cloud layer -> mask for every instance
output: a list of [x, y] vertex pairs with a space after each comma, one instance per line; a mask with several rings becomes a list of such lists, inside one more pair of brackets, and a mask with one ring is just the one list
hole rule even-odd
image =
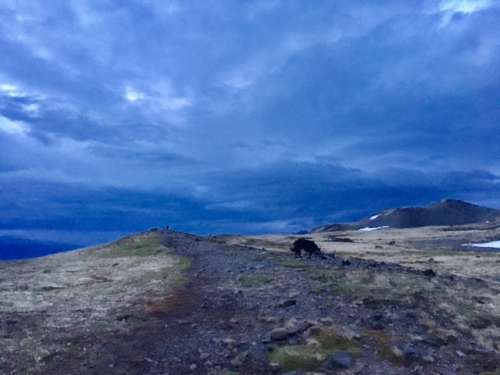
[[500, 74], [500, 4], [495, 0], [385, 1], [372, 5], [363, 1], [255, 1], [82, 1], [5, 1], [0, 7], [0, 202], [0, 231], [79, 232], [116, 234], [169, 223], [178, 228], [202, 233], [292, 231], [334, 220], [351, 220], [389, 206], [424, 203], [450, 196], [500, 207]]

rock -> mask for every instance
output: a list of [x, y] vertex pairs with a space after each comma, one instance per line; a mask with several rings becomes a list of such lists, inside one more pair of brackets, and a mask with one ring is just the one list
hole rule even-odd
[[421, 358], [426, 362], [431, 363], [435, 362], [435, 360], [433, 356], [431, 355], [426, 355]]
[[189, 368], [192, 372], [193, 371], [197, 369], [197, 365], [193, 363], [193, 365], [192, 363]]
[[284, 308], [292, 306], [297, 304], [297, 303], [296, 299], [287, 299], [282, 301], [276, 306]]
[[379, 322], [372, 322], [370, 325], [373, 330], [384, 330], [385, 328], [384, 324], [382, 322], [378, 321]]
[[423, 275], [427, 276], [431, 278], [436, 276], [435, 270], [434, 272], [432, 269], [427, 269], [422, 272], [423, 274]]
[[270, 341], [279, 341], [284, 340], [295, 334], [301, 333], [305, 331], [312, 326], [306, 321], [299, 321], [293, 317], [285, 323], [284, 327], [274, 328], [270, 333], [269, 337]]
[[280, 366], [279, 363], [274, 362], [270, 362], [272, 363], [269, 363], [269, 366], [273, 372], [278, 372], [280, 370]]
[[322, 331], [321, 327], [317, 326], [312, 326], [306, 331], [305, 336], [315, 336], [319, 335]]
[[342, 260], [342, 264], [343, 266], [347, 266], [351, 265], [351, 261], [347, 259], [343, 259], [345, 260]]
[[221, 340], [222, 343], [228, 346], [232, 346], [237, 342], [234, 339], [230, 338], [226, 338]]
[[265, 317], [261, 317], [260, 320], [265, 323], [275, 323], [279, 320], [277, 318], [268, 316], [263, 316]]
[[325, 318], [321, 318], [320, 317], [319, 322], [324, 325], [331, 326], [334, 322], [332, 318], [326, 317]]
[[396, 357], [399, 358], [403, 358], [405, 354], [400, 348], [396, 346], [392, 346], [390, 349], [391, 353]]
[[346, 339], [350, 341], [353, 340], [357, 340], [361, 338], [361, 336], [358, 332], [353, 329], [352, 329], [349, 327], [337, 327], [337, 331], [339, 335]]
[[238, 357], [234, 358], [234, 359], [230, 361], [231, 365], [235, 367], [240, 367], [242, 364], [242, 360]]
[[347, 369], [351, 367], [353, 363], [352, 355], [347, 352], [335, 352], [328, 360], [328, 366], [332, 368], [336, 368]]
[[383, 315], [381, 314], [374, 314], [372, 317], [373, 320], [378, 321], [382, 320], [383, 319]]
[[317, 339], [313, 338], [309, 338], [307, 339], [306, 340], [305, 345], [309, 347], [316, 348], [322, 347], [319, 341]]
[[293, 291], [288, 294], [288, 298], [293, 299], [298, 298], [296, 297], [300, 296], [300, 292], [296, 291]]
[[286, 339], [291, 334], [288, 328], [274, 328], [270, 333], [270, 337], [271, 341], [278, 341]]
[[249, 356], [249, 352], [247, 351], [243, 351], [245, 352], [242, 352], [238, 355], [230, 362], [232, 366], [236, 367], [240, 367], [243, 363]]
[[202, 361], [207, 359], [211, 356], [210, 355], [209, 353], [201, 353], [200, 356], [200, 360], [202, 360]]

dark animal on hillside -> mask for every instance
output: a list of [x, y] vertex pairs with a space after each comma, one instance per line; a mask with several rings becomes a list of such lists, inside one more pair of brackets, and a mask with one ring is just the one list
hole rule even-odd
[[304, 250], [307, 254], [308, 252], [309, 257], [316, 256], [325, 257], [321, 250], [316, 244], [315, 242], [302, 238], [295, 240], [292, 245], [291, 250], [295, 255], [299, 259], [302, 255], [302, 250]]

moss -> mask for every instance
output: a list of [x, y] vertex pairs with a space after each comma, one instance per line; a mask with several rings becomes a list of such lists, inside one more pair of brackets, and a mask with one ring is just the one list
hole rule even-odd
[[243, 276], [238, 279], [239, 282], [242, 287], [247, 288], [255, 288], [263, 286], [268, 284], [272, 282], [272, 278], [264, 274], [254, 274], [256, 275]]
[[283, 259], [285, 260], [281, 260], [281, 265], [288, 268], [301, 269], [305, 269], [309, 266], [302, 261], [297, 259]]
[[392, 337], [381, 331], [371, 330], [373, 331], [367, 331], [367, 335], [374, 340], [377, 350], [381, 358], [390, 362], [395, 365], [400, 366], [407, 365], [408, 361], [404, 357], [397, 354], [393, 349], [394, 346], [393, 337]]
[[331, 282], [334, 278], [332, 273], [331, 272], [323, 271], [319, 271], [317, 272], [311, 272], [310, 274], [310, 278], [321, 283], [326, 283]]
[[319, 347], [315, 347], [302, 345], [291, 345], [279, 347], [270, 353], [269, 357], [269, 361], [278, 363], [282, 369], [286, 371], [299, 370], [307, 370], [311, 371], [319, 369], [327, 358], [337, 352], [347, 352], [354, 356], [360, 354], [360, 348], [354, 341], [340, 335], [332, 329], [322, 331], [317, 335], [313, 337], [320, 343]]
[[269, 358], [270, 362], [274, 362], [279, 364], [281, 369], [285, 371], [300, 370], [308, 370], [312, 371], [318, 369], [326, 358], [325, 354], [320, 350], [315, 349], [302, 345], [294, 345], [292, 346], [285, 346], [279, 347], [270, 353]]
[[346, 339], [348, 338], [342, 336], [337, 333], [332, 329], [328, 330], [322, 330], [320, 334], [315, 337], [321, 345], [322, 350], [329, 352], [345, 351], [350, 353], [354, 355], [359, 353], [360, 351], [359, 347], [352, 340]]
[[155, 232], [151, 232], [147, 234], [126, 238], [118, 241], [98, 253], [99, 256], [107, 258], [132, 257], [145, 257], [157, 255], [168, 250], [168, 249], [161, 244], [161, 236]]

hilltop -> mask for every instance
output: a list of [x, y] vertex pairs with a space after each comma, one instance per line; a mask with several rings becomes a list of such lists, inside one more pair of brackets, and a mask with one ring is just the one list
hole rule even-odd
[[312, 237], [330, 256], [326, 259], [294, 259], [287, 248], [299, 236], [221, 237], [203, 237], [163, 230], [154, 230], [125, 238], [111, 244], [25, 261], [0, 263], [0, 342], [3, 348], [0, 357], [0, 374], [272, 374], [281, 373], [368, 374], [494, 374], [500, 367], [500, 277], [496, 266], [500, 261], [500, 253], [472, 252], [450, 253], [444, 248], [424, 249], [426, 240], [438, 245], [439, 239], [450, 236], [462, 242], [471, 239], [478, 241], [500, 236], [499, 230], [455, 230], [431, 232], [407, 229], [371, 232], [347, 231], [340, 236], [320, 232]]
[[445, 226], [460, 225], [478, 223], [498, 223], [500, 226], [500, 210], [491, 208], [484, 207], [463, 201], [454, 199], [446, 199], [436, 203], [432, 204], [426, 207], [408, 207], [388, 209], [354, 223], [344, 224], [336, 224], [324, 225], [313, 229], [311, 232], [325, 232], [339, 230], [388, 227], [395, 228], [409, 228], [429, 226]]

